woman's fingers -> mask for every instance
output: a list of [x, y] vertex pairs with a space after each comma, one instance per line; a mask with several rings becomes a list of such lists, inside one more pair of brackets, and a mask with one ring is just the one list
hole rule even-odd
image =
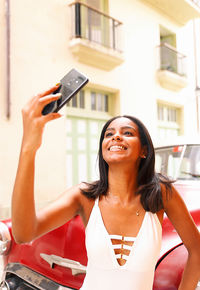
[[37, 103], [38, 109], [38, 111], [40, 114], [45, 106], [46, 105], [52, 102], [57, 100], [61, 97], [61, 93], [56, 93], [58, 94], [50, 95], [49, 95], [42, 97], [38, 100], [38, 105]]
[[[61, 97], [61, 94], [59, 93], [55, 94], [51, 94], [57, 89], [58, 89], [59, 85], [56, 85], [41, 93], [40, 93], [29, 100], [22, 110], [23, 119], [25, 123], [29, 123], [29, 121], [37, 119], [39, 120], [43, 115], [42, 116], [42, 111], [45, 106], [50, 103], [57, 100]], [[50, 119], [55, 119], [59, 117], [60, 117], [59, 113], [58, 115], [52, 116], [51, 115]], [[42, 123], [46, 123], [48, 121], [48, 118], [44, 119], [43, 117], [42, 119]]]
[[42, 92], [34, 96], [28, 101], [27, 106], [29, 106], [33, 105], [41, 98], [48, 95], [52, 94], [55, 90], [59, 88], [59, 84], [57, 85], [56, 85], [52, 87], [49, 88], [49, 89]]
[[60, 84], [58, 84], [52, 87], [47, 90], [44, 91], [38, 94], [37, 97], [39, 98], [52, 94], [55, 90], [59, 88]]
[[23, 129], [24, 134], [23, 135], [23, 145], [26, 150], [36, 150], [40, 147], [42, 140], [43, 130], [46, 123], [52, 120], [54, 120], [59, 118], [62, 116], [58, 113], [51, 113], [46, 115], [42, 115], [42, 111], [45, 106], [47, 104], [57, 100], [61, 97], [61, 93], [55, 94], [51, 94], [60, 86], [54, 86], [47, 90], [42, 93], [39, 94], [34, 97], [26, 104], [22, 110], [23, 122]]
[[45, 91], [34, 96], [27, 102], [24, 108], [25, 109], [31, 108], [32, 110], [33, 106], [37, 105], [39, 99], [44, 97], [45, 96], [52, 94], [57, 88], [58, 90], [59, 85], [55, 85], [57, 86], [54, 86]]
[[50, 113], [46, 115], [43, 115], [40, 117], [41, 121], [45, 124], [48, 122], [59, 118], [63, 116], [62, 115], [58, 113]]
[[40, 96], [39, 103], [45, 105], [43, 104], [48, 104], [49, 102], [54, 101], [60, 98], [61, 97], [61, 93], [56, 93], [58, 94], [52, 94], [46, 95], [42, 97], [41, 98]]

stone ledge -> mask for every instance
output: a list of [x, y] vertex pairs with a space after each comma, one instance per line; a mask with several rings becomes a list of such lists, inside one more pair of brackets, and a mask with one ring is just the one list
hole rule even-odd
[[72, 39], [70, 42], [69, 47], [72, 53], [77, 60], [88, 65], [90, 65], [104, 70], [109, 71], [113, 69], [117, 66], [123, 63], [124, 61], [123, 53], [114, 50], [92, 42], [86, 39], [76, 38], [77, 39]]
[[169, 90], [178, 91], [186, 87], [188, 84], [187, 78], [185, 76], [181, 76], [175, 73], [171, 72], [167, 70], [158, 70], [157, 73], [157, 78], [159, 82], [162, 87]]

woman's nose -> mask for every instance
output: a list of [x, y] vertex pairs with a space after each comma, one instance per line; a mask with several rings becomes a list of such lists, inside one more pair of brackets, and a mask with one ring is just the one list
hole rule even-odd
[[119, 134], [115, 134], [114, 136], [113, 134], [113, 140], [118, 141], [122, 140], [121, 139], [121, 138]]

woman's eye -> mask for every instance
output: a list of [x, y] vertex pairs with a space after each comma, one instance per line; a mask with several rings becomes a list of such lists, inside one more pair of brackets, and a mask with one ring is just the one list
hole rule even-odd
[[133, 136], [132, 132], [129, 131], [125, 131], [124, 134], [129, 136]]
[[113, 134], [110, 132], [109, 132], [105, 134], [105, 137], [111, 137]]

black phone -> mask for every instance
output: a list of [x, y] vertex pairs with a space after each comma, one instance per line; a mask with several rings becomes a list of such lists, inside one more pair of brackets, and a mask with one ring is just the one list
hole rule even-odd
[[60, 86], [51, 94], [61, 93], [61, 97], [59, 99], [48, 104], [43, 108], [42, 113], [44, 115], [54, 112], [58, 112], [66, 103], [70, 101], [70, 99], [74, 96], [80, 91], [82, 87], [86, 85], [89, 80], [86, 76], [74, 69], [72, 69], [61, 79], [60, 84]]

